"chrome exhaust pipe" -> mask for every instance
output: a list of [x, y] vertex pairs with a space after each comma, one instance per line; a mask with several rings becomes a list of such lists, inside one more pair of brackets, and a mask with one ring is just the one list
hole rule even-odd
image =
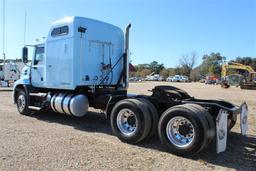
[[130, 22], [126, 27], [125, 40], [125, 53], [127, 54], [129, 51], [129, 34], [131, 26]]
[[127, 91], [128, 88], [129, 80], [129, 52], [130, 54], [129, 49], [129, 34], [131, 26], [130, 22], [126, 27], [125, 38], [125, 54], [123, 63], [124, 65], [124, 80], [123, 78], [124, 87]]

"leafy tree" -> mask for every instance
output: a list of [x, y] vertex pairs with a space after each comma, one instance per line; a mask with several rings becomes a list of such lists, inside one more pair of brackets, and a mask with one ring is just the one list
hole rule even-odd
[[209, 55], [204, 55], [202, 59], [203, 59], [203, 61], [201, 65], [200, 66], [200, 74], [206, 76], [208, 74], [212, 74], [220, 76], [221, 70], [221, 66], [224, 60], [225, 62], [226, 58], [219, 53], [212, 53]]
[[169, 70], [165, 69], [162, 69], [160, 73], [160, 77], [161, 75], [165, 80], [169, 75]]
[[178, 67], [175, 68], [175, 75], [182, 75], [183, 73], [182, 72], [182, 68], [178, 66]]
[[160, 64], [156, 61], [154, 61], [149, 64], [149, 69], [153, 72], [155, 72], [155, 74], [159, 74], [160, 73], [163, 68], [164, 70], [164, 65], [162, 64]]
[[144, 77], [143, 78], [145, 77], [151, 73], [151, 70], [147, 69], [144, 69], [140, 71], [140, 77]]
[[135, 69], [140, 72], [141, 71], [144, 69], [149, 69], [149, 64], [139, 64], [135, 66]]
[[136, 73], [137, 72], [129, 72], [129, 77], [135, 77]]
[[175, 68], [169, 68], [167, 69], [169, 73], [169, 76], [173, 76], [176, 75]]

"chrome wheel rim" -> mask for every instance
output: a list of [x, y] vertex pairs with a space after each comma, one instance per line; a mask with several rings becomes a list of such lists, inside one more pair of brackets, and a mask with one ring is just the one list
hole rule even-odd
[[116, 119], [118, 130], [119, 128], [120, 132], [126, 136], [130, 136], [134, 135], [137, 130], [137, 123], [138, 121], [136, 116], [132, 110], [128, 109], [121, 109], [117, 115], [117, 121]]
[[171, 143], [177, 147], [181, 148], [185, 148], [189, 146], [194, 140], [195, 134], [195, 130], [193, 125], [187, 118], [180, 116], [175, 116], [177, 117], [173, 117], [167, 124], [166, 129], [166, 133], [168, 138]]
[[19, 95], [18, 100], [18, 107], [19, 111], [23, 111], [25, 109], [26, 103], [25, 96], [23, 95]]

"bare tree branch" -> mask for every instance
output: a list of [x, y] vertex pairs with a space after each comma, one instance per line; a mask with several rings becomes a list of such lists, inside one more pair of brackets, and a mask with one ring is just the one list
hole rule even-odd
[[197, 58], [196, 52], [191, 52], [191, 54], [190, 55], [186, 54], [181, 57], [180, 60], [180, 65], [184, 75], [190, 76], [190, 74], [196, 62], [196, 58]]

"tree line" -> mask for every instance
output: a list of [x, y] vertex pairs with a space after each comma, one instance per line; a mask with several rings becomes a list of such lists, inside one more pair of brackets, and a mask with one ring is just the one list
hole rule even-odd
[[197, 58], [197, 56], [195, 52], [193, 52], [187, 55], [183, 55], [179, 60], [179, 64], [177, 67], [171, 68], [166, 68], [163, 63], [159, 63], [156, 61], [144, 64], [139, 64], [134, 66], [136, 71], [134, 72], [130, 72], [130, 76], [133, 77], [145, 77], [150, 74], [154, 72], [156, 74], [161, 74], [159, 75], [165, 78], [169, 76], [178, 75], [183, 75], [187, 76], [193, 81], [197, 81], [209, 75], [221, 76], [221, 70], [222, 64], [226, 62], [229, 63], [234, 63], [232, 62], [240, 63], [246, 65], [250, 65], [255, 71], [256, 69], [256, 58], [254, 57], [238, 57], [234, 60], [228, 61], [226, 61], [226, 57], [221, 55], [220, 53], [216, 53], [206, 54], [202, 56], [202, 62], [200, 65], [196, 66], [195, 65]]
[[[226, 57], [221, 55], [220, 53], [216, 53], [206, 54], [202, 56], [202, 62], [200, 65], [196, 66], [195, 65], [197, 58], [198, 58], [195, 52], [191, 52], [190, 54], [183, 55], [179, 60], [179, 64], [178, 66], [173, 68], [169, 68], [165, 67], [163, 63], [160, 63], [156, 61], [153, 61], [149, 63], [143, 64], [139, 64], [134, 66], [136, 71], [134, 72], [130, 72], [130, 77], [141, 77], [145, 78], [148, 75], [154, 72], [156, 74], [160, 74], [163, 78], [167, 78], [169, 76], [179, 75], [183, 75], [187, 76], [193, 81], [197, 81], [209, 75], [212, 75], [221, 76], [221, 67], [224, 62], [226, 62]], [[235, 63], [233, 62], [239, 63], [251, 66], [256, 72], [256, 57], [251, 57], [247, 56], [245, 57], [238, 57], [234, 60], [231, 60], [227, 62], [230, 63]], [[17, 59], [13, 60], [7, 59], [6, 62], [11, 62], [9, 61], [18, 62], [22, 62], [22, 60], [21, 59]], [[0, 63], [3, 63], [3, 59], [0, 59]]]

